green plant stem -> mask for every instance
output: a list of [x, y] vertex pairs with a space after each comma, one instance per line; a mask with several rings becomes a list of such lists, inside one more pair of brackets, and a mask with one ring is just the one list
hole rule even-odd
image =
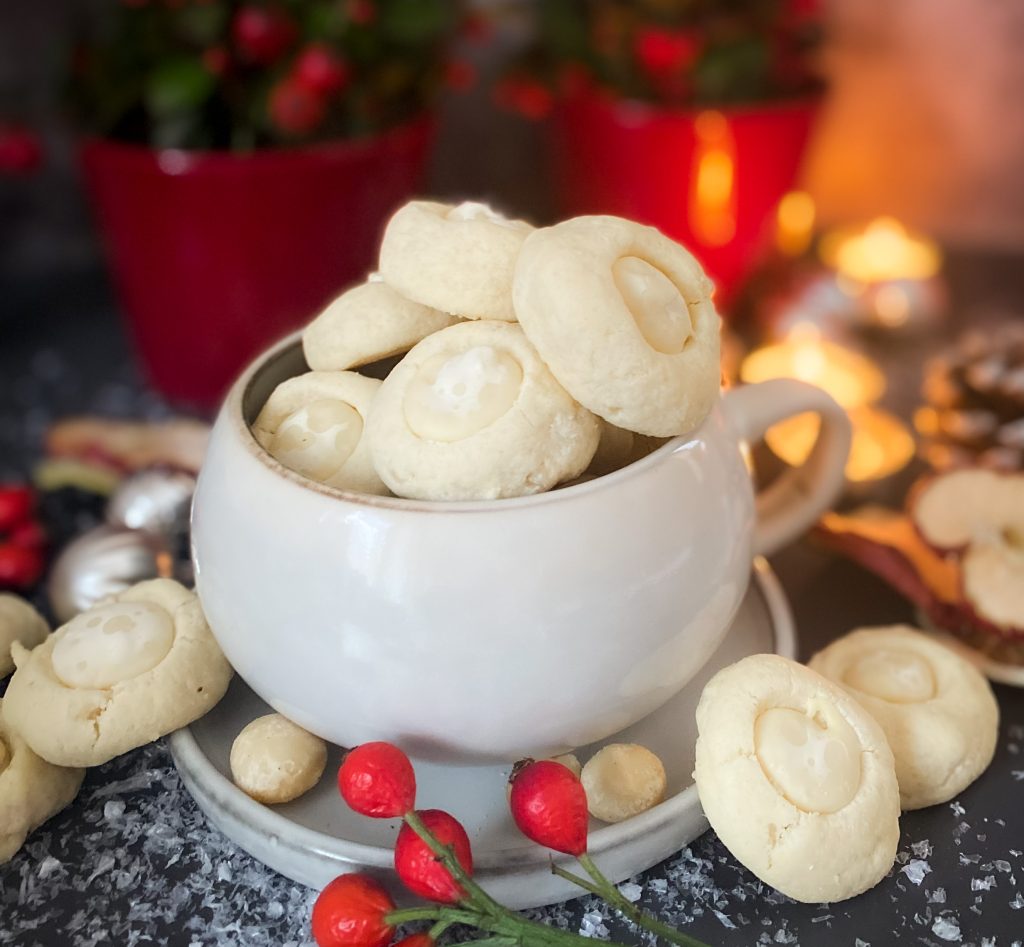
[[445, 920], [440, 920], [432, 926], [428, 932], [428, 936], [436, 941], [452, 924], [453, 922]]
[[[577, 857], [579, 862], [594, 881], [594, 886], [583, 885], [586, 889], [598, 894], [628, 919], [665, 940], [680, 947], [708, 947], [704, 943], [655, 918], [636, 906], [622, 895], [616, 886], [607, 879], [593, 861], [587, 852]], [[572, 881], [576, 878], [566, 872]]]
[[[485, 931], [496, 936], [498, 940], [507, 939], [509, 943], [526, 947], [594, 947], [594, 939], [533, 922], [505, 909], [502, 916], [496, 916], [465, 907], [437, 906], [397, 909], [386, 914], [384, 920], [390, 925], [394, 926], [417, 921], [444, 921], [446, 925], [459, 924]], [[614, 942], [606, 942], [611, 947], [625, 947]], [[495, 939], [484, 939], [486, 943]]]

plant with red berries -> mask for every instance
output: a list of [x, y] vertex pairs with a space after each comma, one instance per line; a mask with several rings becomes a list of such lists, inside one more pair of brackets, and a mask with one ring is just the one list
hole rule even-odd
[[531, 840], [556, 851], [574, 856], [590, 877], [589, 882], [552, 862], [553, 873], [602, 898], [635, 924], [648, 930], [667, 941], [685, 947], [698, 947], [699, 941], [647, 914], [626, 899], [599, 869], [588, 853], [588, 806], [586, 792], [578, 776], [567, 767], [553, 760], [536, 761], [528, 759], [517, 763], [510, 778], [509, 808], [517, 827]]
[[94, 35], [85, 37], [73, 60], [71, 92], [84, 126], [103, 136], [161, 147], [244, 150], [283, 143], [321, 141], [375, 132], [412, 118], [427, 108], [446, 77], [445, 51], [459, 19], [459, 5], [441, 0], [213, 0], [202, 2], [141, 2], [107, 4], [107, 22], [97, 22]]
[[[321, 892], [313, 911], [313, 935], [319, 947], [386, 947], [397, 926], [416, 921], [432, 921], [430, 930], [405, 937], [397, 947], [431, 947], [443, 931], [453, 924], [471, 926], [492, 935], [477, 943], [529, 947], [552, 947], [591, 944], [593, 940], [529, 921], [495, 901], [474, 879], [471, 845], [464, 828], [453, 816], [440, 810], [415, 810], [415, 775], [409, 758], [393, 744], [378, 742], [361, 745], [348, 753], [339, 770], [338, 783], [342, 797], [356, 811], [376, 818], [403, 818], [395, 847], [395, 869], [402, 882], [412, 892], [437, 904], [398, 910], [377, 883], [362, 875], [342, 875]], [[553, 872], [608, 900], [629, 918], [674, 944], [696, 947], [700, 943], [642, 913], [623, 897], [597, 869], [587, 855], [587, 800], [580, 781], [565, 767], [551, 761], [525, 761], [514, 770], [510, 803], [516, 823], [530, 838], [558, 851], [576, 855], [594, 880], [589, 882], [553, 865]]]
[[726, 4], [713, 0], [637, 3], [626, 0], [548, 0], [535, 6], [537, 42], [512, 68], [494, 91], [499, 102], [531, 118], [543, 117], [554, 104], [554, 96], [568, 94], [564, 77], [568, 71], [589, 76], [589, 82], [617, 98], [633, 99], [670, 107], [711, 106], [756, 102], [805, 95], [818, 89], [814, 55], [821, 36], [814, 4], [795, 0], [736, 0]]
[[36, 499], [34, 491], [28, 486], [21, 484], [0, 485], [0, 589], [28, 590], [38, 582], [45, 568], [45, 555], [46, 537], [41, 525], [35, 514]]

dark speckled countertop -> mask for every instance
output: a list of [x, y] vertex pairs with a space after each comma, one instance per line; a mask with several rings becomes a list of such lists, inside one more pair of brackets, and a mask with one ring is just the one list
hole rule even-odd
[[[23, 851], [0, 870], [0, 945], [214, 945], [295, 945], [308, 943], [308, 915], [314, 894], [258, 864], [209, 825], [182, 786], [164, 747], [155, 743], [89, 773], [77, 801], [32, 836]], [[1024, 691], [996, 687], [1003, 718], [995, 760], [983, 777], [953, 802], [904, 815], [898, 861], [889, 877], [864, 896], [836, 905], [800, 905], [776, 894], [739, 866], [709, 832], [685, 851], [631, 881], [623, 891], [708, 943], [719, 945], [999, 945], [1024, 944]], [[0, 477], [23, 474], [37, 455], [42, 433], [53, 416], [85, 410], [129, 416], [164, 412], [160, 399], [145, 393], [130, 362], [105, 285], [95, 274], [63, 281], [4, 287], [0, 307]], [[853, 626], [911, 620], [909, 608], [873, 578], [809, 544], [798, 544], [773, 561], [792, 603], [805, 656]], [[551, 922], [629, 943], [647, 942], [588, 897], [533, 913]], [[1021, 305], [1024, 295], [1020, 264], [1003, 262], [995, 279], [977, 262], [951, 269], [960, 298], [1002, 286], [1006, 292], [991, 305]], [[917, 385], [905, 361], [923, 354], [918, 343], [885, 356], [901, 361], [904, 395]]]

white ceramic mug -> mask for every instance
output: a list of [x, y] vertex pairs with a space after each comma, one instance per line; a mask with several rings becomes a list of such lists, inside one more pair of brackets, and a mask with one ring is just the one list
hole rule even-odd
[[[347, 493], [311, 482], [281, 466], [256, 443], [248, 426], [277, 383], [306, 369], [296, 336], [259, 357], [233, 387], [216, 422], [195, 497], [192, 530], [197, 589], [214, 632], [235, 669], [269, 705], [314, 733], [345, 747], [384, 738], [419, 756], [470, 763], [554, 754], [607, 737], [651, 712], [685, 685], [718, 646], [747, 588], [753, 553], [770, 553], [801, 534], [840, 491], [851, 432], [846, 415], [826, 393], [793, 380], [774, 381], [727, 392], [702, 426], [625, 468], [590, 482], [530, 497], [446, 504]], [[822, 416], [821, 435], [808, 461], [755, 498], [739, 444], [758, 439], [772, 423], [808, 410]]]

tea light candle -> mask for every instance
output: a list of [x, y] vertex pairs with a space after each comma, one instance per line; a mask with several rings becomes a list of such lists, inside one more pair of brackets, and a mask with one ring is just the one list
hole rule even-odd
[[754, 351], [743, 362], [740, 371], [742, 381], [752, 383], [778, 378], [793, 378], [818, 386], [827, 392], [845, 409], [874, 402], [885, 390], [885, 378], [879, 368], [867, 357], [822, 338], [816, 326], [809, 324], [798, 324], [783, 341]]
[[945, 305], [945, 289], [939, 277], [942, 261], [941, 251], [933, 241], [909, 232], [895, 219], [882, 216], [860, 229], [839, 229], [825, 236], [821, 241], [820, 254], [822, 261], [834, 271], [836, 287], [854, 316], [867, 323], [884, 328], [898, 328], [912, 322], [925, 321], [939, 314]]
[[[889, 476], [904, 468], [914, 455], [915, 443], [909, 428], [897, 417], [888, 412], [873, 406], [861, 405], [848, 411], [853, 430], [852, 446], [845, 470], [847, 480], [854, 484], [875, 481]], [[765, 440], [771, 450], [786, 463], [796, 466], [805, 461], [817, 437], [819, 422], [817, 415], [805, 414], [773, 426], [766, 434]]]

